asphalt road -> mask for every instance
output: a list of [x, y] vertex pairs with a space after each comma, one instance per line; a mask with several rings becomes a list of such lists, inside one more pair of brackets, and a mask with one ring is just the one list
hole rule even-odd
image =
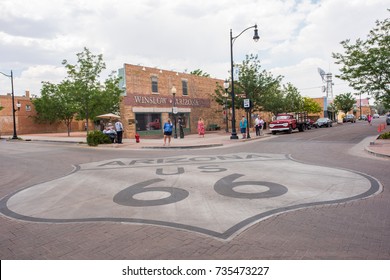
[[[390, 229], [389, 160], [370, 156], [363, 151], [366, 139], [377, 134], [376, 128], [363, 122], [288, 134], [279, 134], [262, 141], [251, 141], [236, 146], [201, 149], [177, 150], [98, 150], [71, 144], [28, 142], [0, 142], [0, 192], [2, 213], [0, 217], [1, 259], [390, 259]], [[143, 212], [137, 208], [137, 219], [121, 220], [93, 220], [65, 220], [77, 217], [71, 202], [58, 207], [64, 200], [55, 200], [59, 192], [65, 197], [64, 190], [76, 184], [65, 181], [78, 172], [89, 172], [87, 186], [100, 186], [83, 194], [101, 198], [106, 184], [104, 180], [115, 182], [125, 179], [139, 191], [130, 195], [134, 203], [155, 201], [171, 205], [163, 210], [177, 215], [177, 220], [185, 219], [184, 211], [172, 199], [187, 201], [193, 197], [191, 190], [174, 192], [179, 196], [167, 195], [170, 190], [145, 197], [142, 188], [158, 181], [146, 177], [152, 172], [162, 175], [179, 173], [182, 186], [187, 183], [190, 190], [194, 181], [202, 182], [213, 175], [217, 183], [214, 192], [203, 191], [209, 198], [219, 191], [224, 199], [218, 202], [219, 208], [208, 202], [206, 210], [199, 208], [196, 215], [187, 219], [196, 221], [198, 226], [175, 226], [175, 220], [162, 222], [144, 223], [152, 220], [153, 211]], [[254, 219], [242, 226], [232, 226], [233, 232], [226, 235], [209, 233], [224, 232], [226, 218], [242, 219], [237, 213], [252, 212], [257, 203], [238, 204], [232, 209], [224, 210], [229, 201], [227, 197], [263, 192], [249, 188], [222, 193], [227, 181], [240, 180], [238, 174], [245, 174], [253, 178], [268, 176], [267, 182], [278, 183], [277, 187], [268, 185], [269, 190], [274, 189], [280, 192], [269, 193], [271, 197], [281, 196], [295, 184], [299, 187], [324, 186], [323, 194], [327, 194], [326, 185], [340, 185], [339, 194], [351, 189], [344, 179], [351, 175], [358, 188], [367, 188], [367, 177], [380, 184], [380, 191], [359, 199], [343, 200], [335, 198], [336, 203], [299, 204], [307, 207], [288, 208], [275, 214]], [[116, 205], [129, 203], [130, 199], [122, 199], [128, 192], [117, 189]], [[28, 200], [31, 194], [41, 198], [46, 194], [48, 199], [39, 201], [42, 209]], [[159, 165], [183, 157], [187, 162], [172, 167]], [[249, 155], [258, 155], [269, 162], [257, 160], [252, 161], [245, 160]], [[237, 161], [226, 164], [220, 162], [223, 157], [236, 157]], [[201, 206], [204, 201], [200, 191], [193, 205]], [[211, 221], [203, 222], [200, 217], [213, 213]], [[25, 217], [8, 215], [8, 207]], [[111, 213], [119, 216], [123, 214], [114, 206]], [[229, 173], [221, 179], [218, 174], [230, 169]], [[295, 166], [288, 172], [282, 172], [286, 166]], [[115, 169], [117, 173], [107, 173], [107, 167]], [[128, 168], [130, 164], [139, 164], [140, 168]], [[337, 178], [343, 178], [342, 184], [333, 182]], [[295, 171], [303, 169], [307, 172], [297, 175]], [[176, 182], [167, 181], [169, 185], [176, 187]], [[138, 183], [141, 177], [150, 181]], [[150, 163], [154, 169], [148, 173]], [[301, 192], [309, 196], [314, 193]], [[281, 160], [280, 169], [277, 160]], [[44, 208], [50, 204], [52, 208]], [[83, 214], [91, 215], [90, 211]]]

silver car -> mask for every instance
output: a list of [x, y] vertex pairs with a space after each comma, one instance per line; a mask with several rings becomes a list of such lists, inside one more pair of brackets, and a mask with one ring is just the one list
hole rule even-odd
[[328, 118], [320, 118], [312, 125], [316, 128], [325, 127], [332, 127], [332, 120], [331, 120]]

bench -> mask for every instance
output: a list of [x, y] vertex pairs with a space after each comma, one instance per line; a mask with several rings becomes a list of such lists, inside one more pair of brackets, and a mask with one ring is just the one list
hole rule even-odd
[[209, 124], [207, 128], [208, 131], [211, 131], [220, 130], [220, 126], [216, 124]]

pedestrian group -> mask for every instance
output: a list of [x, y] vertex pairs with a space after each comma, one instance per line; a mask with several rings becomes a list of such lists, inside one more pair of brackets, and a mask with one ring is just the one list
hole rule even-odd
[[108, 123], [106, 127], [103, 129], [103, 133], [109, 136], [110, 139], [112, 143], [122, 144], [123, 132], [123, 125], [119, 119], [118, 118], [113, 127], [112, 123]]

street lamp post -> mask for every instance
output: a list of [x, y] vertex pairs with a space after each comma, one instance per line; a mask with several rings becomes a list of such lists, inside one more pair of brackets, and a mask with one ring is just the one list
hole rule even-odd
[[228, 93], [229, 83], [227, 79], [226, 79], [224, 83], [225, 95], [224, 94], [225, 100], [225, 115], [226, 128], [225, 130], [227, 134], [229, 132], [228, 125], [228, 108], [227, 101]]
[[246, 109], [247, 121], [247, 126], [246, 130], [247, 134], [247, 139], [250, 139], [251, 138], [249, 128], [250, 130], [250, 120], [251, 122], [250, 108], [248, 108]]
[[18, 139], [16, 131], [16, 127], [15, 110], [16, 112], [14, 105], [15, 107], [14, 96], [14, 91], [13, 78], [13, 74], [12, 69], [10, 75], [4, 74], [6, 73], [0, 72], [0, 73], [7, 77], [9, 77], [11, 80], [11, 85], [12, 107], [13, 125], [13, 135], [12, 139]]
[[176, 140], [177, 136], [177, 122], [176, 115], [178, 111], [176, 105], [176, 96], [175, 98], [176, 92], [176, 88], [173, 86], [171, 90], [171, 92], [173, 96], [173, 106], [172, 111], [174, 118], [174, 137]]
[[234, 37], [233, 38], [232, 29], [230, 29], [230, 40], [231, 60], [231, 84], [232, 82], [231, 88], [232, 108], [232, 131], [230, 139], [238, 139], [238, 138], [236, 130], [236, 126], [235, 121], [236, 123], [235, 116], [235, 103], [234, 82], [234, 71], [233, 73], [234, 68], [233, 55], [233, 45], [236, 39], [246, 31], [249, 29], [254, 28], [254, 34], [253, 39], [256, 43], [260, 38], [258, 34], [257, 24], [254, 25], [245, 29], [238, 35]]

